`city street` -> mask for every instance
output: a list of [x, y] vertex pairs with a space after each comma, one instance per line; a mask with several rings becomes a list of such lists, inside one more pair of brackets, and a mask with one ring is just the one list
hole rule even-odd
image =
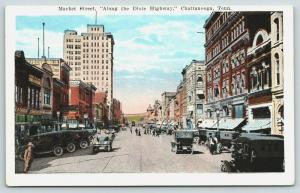
[[175, 152], [171, 152], [171, 147], [170, 143], [173, 136], [163, 135], [156, 137], [149, 135], [136, 136], [134, 132], [131, 134], [129, 130], [119, 132], [114, 140], [112, 152], [101, 152], [93, 154], [91, 148], [77, 150], [75, 153], [65, 153], [62, 157], [46, 156], [35, 158], [29, 173], [63, 173], [70, 172], [74, 173], [78, 172], [91, 173], [97, 172], [110, 173], [138, 173], [142, 172], [146, 173], [153, 172], [157, 173], [162, 172], [174, 173], [181, 172], [220, 172], [220, 160], [226, 159], [230, 159], [230, 153], [223, 153], [219, 155], [211, 155], [205, 146], [194, 145], [194, 154], [176, 154]]

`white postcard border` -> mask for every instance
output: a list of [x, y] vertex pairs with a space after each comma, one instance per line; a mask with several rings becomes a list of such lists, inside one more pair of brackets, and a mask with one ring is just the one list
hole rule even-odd
[[[105, 174], [101, 173], [97, 174], [80, 173], [54, 174], [15, 174], [14, 126], [15, 122], [14, 99], [14, 60], [16, 25], [16, 16], [21, 15], [62, 15], [62, 12], [58, 11], [58, 6], [7, 6], [5, 12], [5, 92], [6, 102], [5, 100], [6, 124], [6, 184], [10, 186], [179, 186], [212, 185], [217, 186], [240, 185], [293, 185], [295, 178], [294, 136], [294, 65], [293, 24], [293, 8], [290, 6], [274, 6], [267, 5], [263, 6], [230, 6], [233, 11], [283, 11], [284, 27], [284, 65], [284, 102], [285, 108], [284, 112], [285, 122], [285, 161], [286, 171], [283, 173], [236, 173], [232, 174], [222, 173], [158, 173], [113, 173]], [[157, 13], [149, 12], [126, 12], [127, 14], [146, 15], [151, 14], [155, 15]], [[80, 11], [82, 12], [63, 12], [63, 15], [84, 14], [89, 14], [89, 12]], [[106, 15], [123, 15], [126, 13], [114, 12], [107, 12]], [[201, 13], [197, 11], [184, 12], [185, 15]], [[168, 12], [158, 12], [159, 15], [176, 14]]]

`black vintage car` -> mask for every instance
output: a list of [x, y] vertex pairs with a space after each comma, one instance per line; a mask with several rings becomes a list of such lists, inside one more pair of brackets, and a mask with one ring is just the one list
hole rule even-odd
[[32, 142], [34, 145], [34, 154], [38, 155], [43, 154], [53, 153], [55, 156], [59, 156], [63, 155], [65, 149], [68, 152], [73, 152], [75, 151], [77, 147], [83, 148], [87, 148], [89, 145], [89, 141], [90, 135], [89, 131], [83, 130], [62, 130], [58, 131], [52, 130], [48, 130], [50, 131], [42, 133], [38, 132], [37, 134], [25, 136], [23, 140], [22, 141], [23, 143], [19, 145], [18, 150], [19, 157], [22, 158], [24, 153], [25, 147], [28, 142]]
[[174, 132], [174, 142], [171, 142], [171, 151], [174, 152], [178, 153], [181, 152], [191, 152], [189, 153], [193, 154], [193, 149], [194, 135], [195, 131], [193, 130], [178, 130]]
[[237, 138], [233, 140], [233, 145], [234, 149], [232, 155], [233, 160], [229, 161], [222, 161], [221, 167], [221, 171], [226, 172], [280, 172], [284, 171], [284, 140], [282, 136], [269, 135], [253, 134], [243, 134]]
[[230, 150], [232, 146], [232, 141], [237, 138], [240, 134], [241, 133], [231, 130], [227, 130], [225, 131], [219, 131], [218, 136], [217, 134], [219, 141], [220, 146], [221, 144], [220, 151], [221, 151], [225, 149]]

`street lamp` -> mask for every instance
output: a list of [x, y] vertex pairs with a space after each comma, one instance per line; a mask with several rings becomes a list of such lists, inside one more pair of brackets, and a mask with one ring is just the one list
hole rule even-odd
[[60, 121], [60, 111], [58, 111], [56, 112], [57, 116], [57, 120], [59, 124]]
[[96, 117], [94, 117], [94, 128], [96, 128]]
[[217, 120], [217, 129], [219, 132], [219, 120], [220, 116], [220, 112], [219, 108], [216, 112]]
[[85, 125], [85, 129], [87, 126], [87, 122], [88, 114], [86, 112], [84, 115]]

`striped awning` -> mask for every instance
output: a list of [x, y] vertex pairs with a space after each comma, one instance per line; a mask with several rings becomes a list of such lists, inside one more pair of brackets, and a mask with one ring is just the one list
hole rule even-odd
[[261, 130], [271, 128], [271, 120], [269, 119], [255, 119], [253, 120], [248, 122], [242, 129], [242, 130], [246, 131], [250, 131]]
[[214, 124], [213, 127], [215, 129], [232, 130], [236, 129], [244, 120], [243, 118], [237, 118], [233, 119], [229, 118], [224, 118], [219, 121], [219, 126], [218, 123]]
[[198, 127], [203, 128], [212, 128], [214, 125], [215, 124], [217, 123], [217, 120], [213, 119], [206, 119], [202, 121], [203, 122], [199, 124]]

